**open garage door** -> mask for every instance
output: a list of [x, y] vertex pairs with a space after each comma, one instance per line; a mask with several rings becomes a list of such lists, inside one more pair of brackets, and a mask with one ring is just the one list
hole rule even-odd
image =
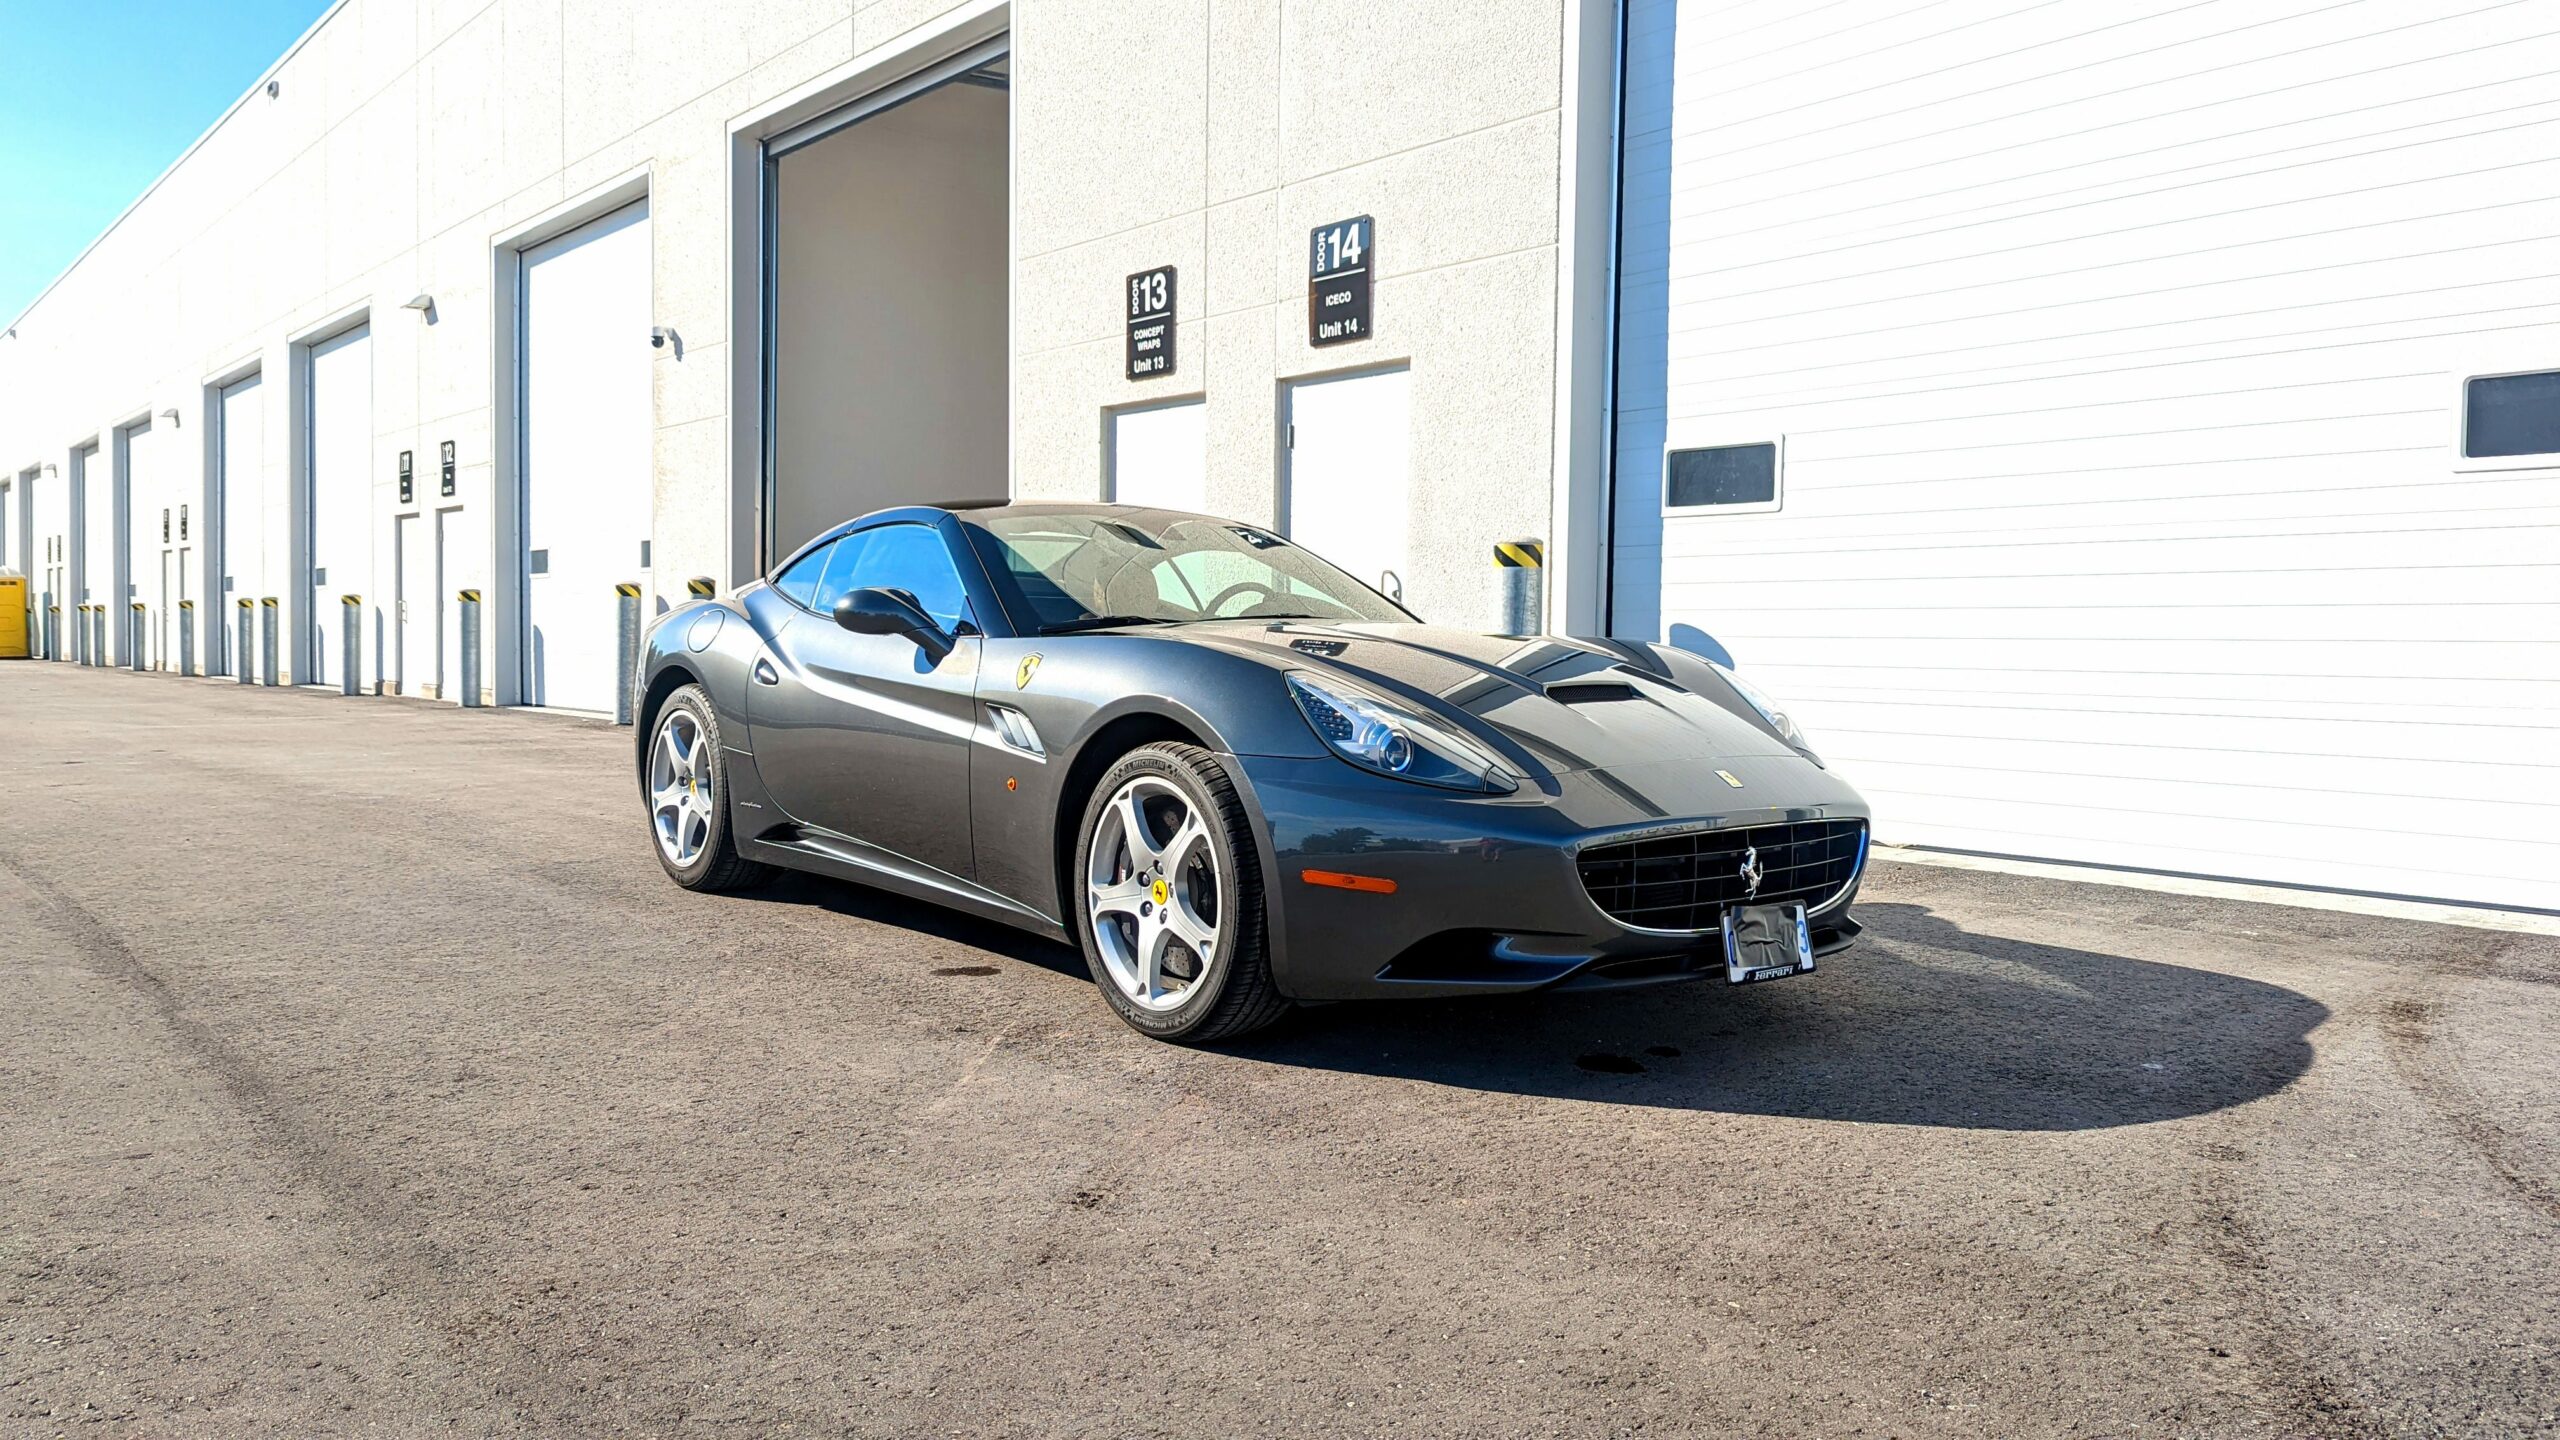
[[1009, 81], [999, 44], [767, 142], [767, 394], [763, 561], [767, 566], [831, 524], [885, 506], [1001, 497], [1008, 491], [1008, 367]]
[[654, 415], [650, 338], [652, 297], [649, 211], [642, 201], [523, 252], [520, 311], [523, 334], [522, 486], [524, 554], [523, 700], [531, 705], [597, 712], [613, 711], [619, 672], [617, 583], [647, 584], [654, 508]]

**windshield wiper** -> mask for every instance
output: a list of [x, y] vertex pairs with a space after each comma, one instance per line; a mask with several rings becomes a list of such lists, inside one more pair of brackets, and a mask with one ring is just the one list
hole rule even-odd
[[1160, 625], [1180, 623], [1168, 617], [1120, 614], [1091, 616], [1044, 626], [1040, 630], [1041, 635], [1057, 635], [1097, 629], [1142, 625]]

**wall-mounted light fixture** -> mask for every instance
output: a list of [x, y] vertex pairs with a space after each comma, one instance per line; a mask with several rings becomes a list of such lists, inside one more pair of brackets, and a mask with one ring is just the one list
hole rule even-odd
[[434, 298], [430, 293], [421, 292], [404, 303], [401, 308], [419, 312], [429, 324], [434, 324], [436, 317], [436, 310]]
[[159, 418], [167, 421], [172, 428], [180, 428], [180, 412], [173, 407], [159, 412]]
[[280, 93], [280, 82], [272, 79], [265, 84], [265, 92], [268, 98], [275, 99]]
[[56, 465], [50, 462], [44, 462], [41, 467], [42, 473], [46, 475], [58, 475], [58, 470]]

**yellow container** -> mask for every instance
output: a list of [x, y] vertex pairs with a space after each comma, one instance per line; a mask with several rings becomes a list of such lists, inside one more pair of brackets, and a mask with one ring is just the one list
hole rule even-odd
[[31, 616], [28, 607], [27, 581], [22, 575], [0, 572], [0, 658], [26, 658], [30, 655], [29, 638]]

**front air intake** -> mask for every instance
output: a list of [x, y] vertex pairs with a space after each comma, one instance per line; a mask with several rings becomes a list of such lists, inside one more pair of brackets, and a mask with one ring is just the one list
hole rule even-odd
[[[1695, 932], [1719, 928], [1723, 910], [1738, 904], [1801, 903], [1816, 911], [1845, 891], [1858, 874], [1865, 850], [1865, 821], [1829, 820], [1728, 829], [1691, 831], [1587, 846], [1576, 858], [1586, 892], [1602, 911], [1622, 924], [1645, 930]], [[1745, 872], [1758, 872], [1756, 890]]]

